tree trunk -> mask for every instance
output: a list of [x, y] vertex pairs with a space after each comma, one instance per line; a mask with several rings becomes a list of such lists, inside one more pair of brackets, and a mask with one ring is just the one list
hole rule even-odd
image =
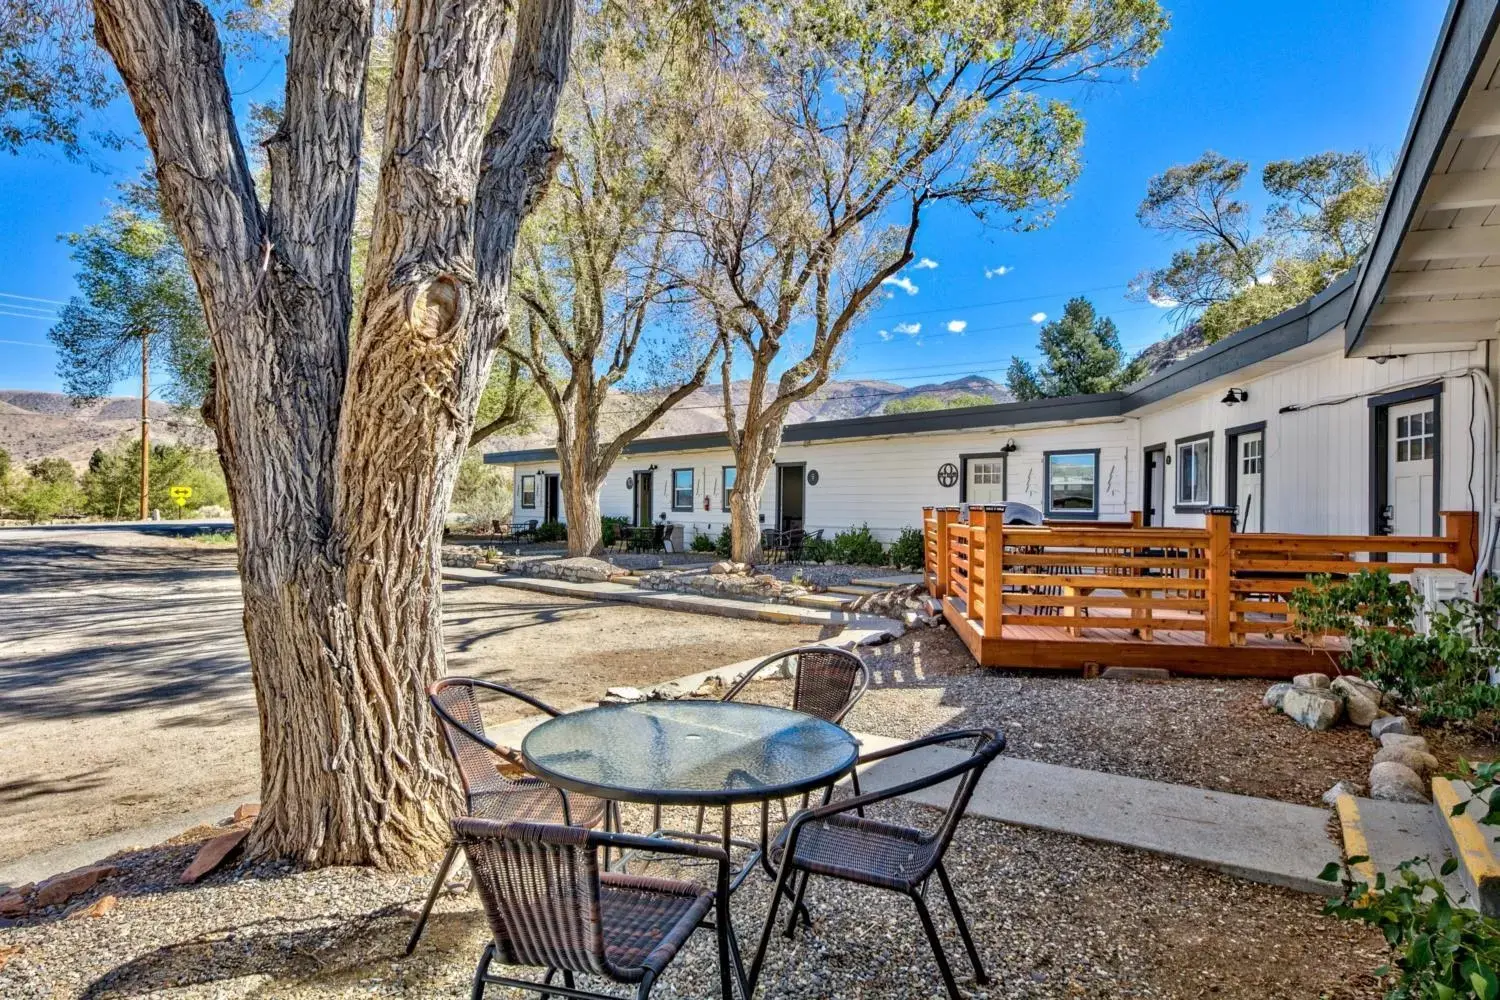
[[567, 552], [571, 557], [596, 555], [602, 548], [600, 488], [603, 477], [599, 464], [598, 424], [599, 415], [581, 401], [592, 396], [591, 386], [587, 389], [578, 389], [566, 399], [559, 399], [560, 406], [555, 409], [558, 426], [558, 455], [560, 463], [560, 483], [567, 520]]
[[776, 410], [755, 412], [756, 407], [750, 406], [742, 426], [740, 446], [737, 455], [736, 487], [731, 502], [732, 552], [735, 561], [753, 563], [761, 558], [760, 500], [770, 473], [775, 469], [775, 457], [782, 439], [783, 419]]

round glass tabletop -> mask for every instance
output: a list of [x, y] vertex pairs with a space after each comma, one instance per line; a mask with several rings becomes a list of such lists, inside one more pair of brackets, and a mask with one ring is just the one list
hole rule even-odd
[[800, 712], [761, 705], [704, 701], [660, 701], [623, 705], [608, 705], [563, 715], [541, 723], [524, 738], [521, 748], [527, 767], [542, 778], [565, 789], [604, 798], [666, 805], [733, 804], [789, 796], [826, 786], [851, 770], [857, 757], [858, 744], [850, 733], [838, 726]]

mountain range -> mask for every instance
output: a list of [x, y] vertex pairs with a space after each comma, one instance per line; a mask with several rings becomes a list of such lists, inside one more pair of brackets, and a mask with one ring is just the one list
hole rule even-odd
[[[19, 463], [47, 457], [63, 457], [81, 468], [96, 448], [107, 447], [139, 433], [140, 397], [111, 397], [78, 406], [62, 393], [0, 389], [0, 446]], [[163, 402], [152, 401], [148, 409], [153, 442], [172, 443], [186, 440], [199, 445], [209, 443], [206, 429], [197, 418]]]

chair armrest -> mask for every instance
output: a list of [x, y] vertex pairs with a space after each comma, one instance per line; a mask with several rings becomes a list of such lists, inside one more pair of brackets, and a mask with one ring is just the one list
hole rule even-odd
[[[970, 729], [935, 734], [864, 755], [859, 756], [857, 763], [867, 763], [898, 756], [904, 753], [934, 745], [939, 745], [964, 739], [981, 740], [988, 734], [982, 729]], [[1001, 749], [1005, 748], [1002, 742]]]
[[717, 862], [722, 865], [729, 865], [729, 855], [721, 848], [705, 843], [696, 843], [662, 837], [653, 837], [615, 832], [593, 831], [590, 835], [591, 840], [597, 844], [629, 850], [696, 857]]
[[474, 686], [497, 692], [520, 701], [552, 717], [556, 717], [562, 714], [559, 710], [524, 692], [509, 686], [472, 677], [469, 682]]

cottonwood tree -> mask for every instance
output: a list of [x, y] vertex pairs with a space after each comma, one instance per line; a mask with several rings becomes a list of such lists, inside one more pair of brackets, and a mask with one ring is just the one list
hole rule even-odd
[[1356, 262], [1372, 237], [1385, 194], [1385, 182], [1376, 164], [1365, 154], [1333, 152], [1268, 163], [1261, 173], [1261, 184], [1272, 200], [1259, 226], [1240, 193], [1250, 165], [1209, 151], [1193, 163], [1175, 166], [1152, 179], [1136, 216], [1143, 225], [1170, 237], [1187, 240], [1189, 245], [1175, 251], [1167, 265], [1142, 272], [1132, 284], [1132, 296], [1173, 309], [1179, 323], [1194, 323], [1208, 343], [1270, 317], [1312, 296]]
[[1068, 300], [1061, 316], [1041, 327], [1038, 345], [1044, 359], [1035, 367], [1020, 356], [1013, 357], [1007, 372], [1007, 386], [1017, 399], [1024, 400], [1115, 391], [1144, 375], [1144, 366], [1138, 361], [1126, 362], [1117, 327], [1110, 318], [1099, 315], [1091, 302], [1082, 296]]
[[449, 494], [499, 342], [506, 332], [514, 244], [522, 220], [543, 187], [557, 154], [551, 139], [556, 102], [568, 68], [574, 18], [573, 0], [405, 0], [391, 22], [391, 69], [362, 289], [356, 302], [351, 270], [373, 0], [295, 0], [287, 20], [286, 88], [278, 127], [267, 142], [268, 198], [262, 202], [234, 117], [219, 28], [199, 0], [93, 0], [94, 31], [117, 68], [153, 155], [162, 201], [184, 247], [203, 303], [214, 354], [214, 386], [207, 403], [236, 516], [246, 632], [261, 721], [262, 809], [252, 833], [251, 850], [315, 864], [403, 865], [425, 857], [442, 843], [450, 777], [425, 704], [424, 687], [443, 672], [438, 551]]
[[[759, 497], [773, 466], [788, 409], [826, 384], [847, 334], [876, 301], [882, 284], [908, 265], [923, 217], [936, 205], [953, 203], [1001, 227], [1023, 230], [1043, 225], [1078, 173], [1083, 123], [1066, 98], [1042, 96], [1038, 90], [1132, 70], [1148, 61], [1159, 45], [1167, 19], [1154, 0], [1094, 0], [1065, 4], [1030, 2], [1000, 5], [979, 0], [914, 5], [888, 0], [856, 4], [833, 0], [771, 0], [727, 5], [717, 36], [723, 68], [704, 113], [705, 143], [681, 158], [677, 187], [692, 205], [691, 227], [702, 254], [693, 285], [725, 346], [722, 365], [724, 415], [738, 473], [731, 503], [734, 559], [753, 562], [759, 551]], [[740, 407], [732, 386], [736, 365], [748, 370], [748, 391]]]
[[[718, 342], [677, 327], [674, 317], [686, 284], [673, 278], [673, 263], [680, 254], [681, 201], [667, 184], [670, 165], [693, 141], [698, 108], [694, 52], [678, 36], [676, 19], [648, 8], [626, 9], [603, 3], [593, 11], [567, 86], [559, 120], [560, 161], [548, 195], [524, 226], [515, 295], [529, 316], [502, 350], [524, 365], [554, 415], [570, 555], [594, 554], [603, 544], [599, 489], [624, 448], [706, 381]], [[628, 399], [615, 389], [633, 389]]]

